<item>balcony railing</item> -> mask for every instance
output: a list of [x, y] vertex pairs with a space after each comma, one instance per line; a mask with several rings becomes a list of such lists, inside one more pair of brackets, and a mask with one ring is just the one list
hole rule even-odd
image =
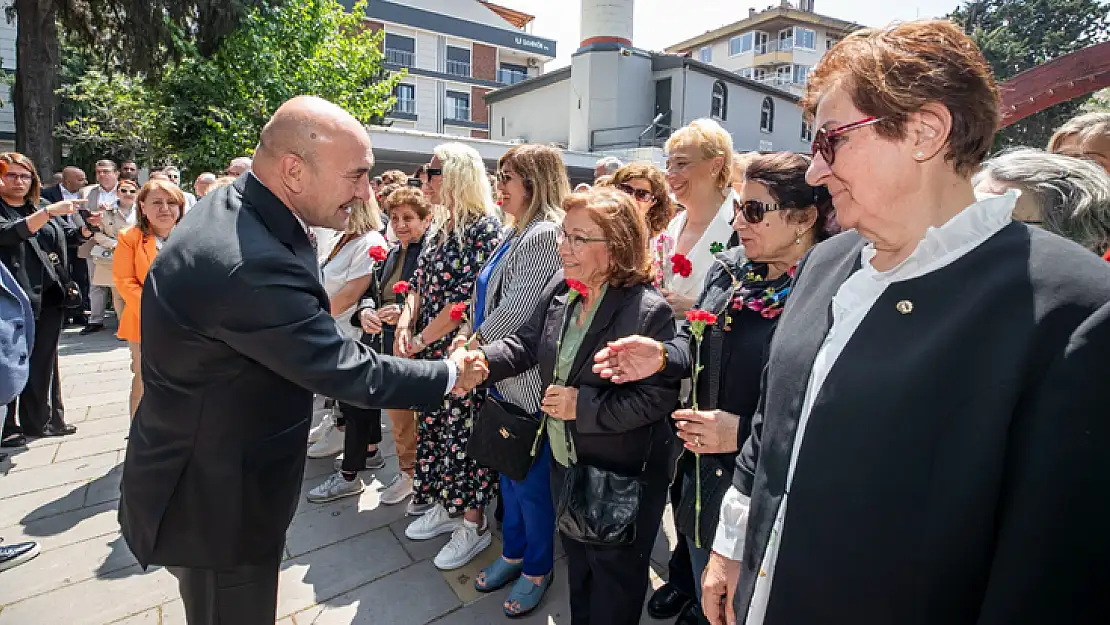
[[794, 48], [794, 43], [793, 38], [778, 40], [771, 40], [755, 46], [755, 54], [760, 55], [778, 52], [791, 52]]
[[792, 77], [778, 76], [767, 76], [756, 80], [762, 84], [783, 89], [804, 89], [806, 85], [805, 84], [794, 81]]
[[514, 85], [528, 79], [527, 73], [518, 71], [511, 70], [499, 69], [497, 73], [497, 82], [507, 85]]
[[446, 73], [452, 75], [467, 77], [471, 77], [471, 64], [468, 62], [455, 61], [451, 60], [446, 60]]
[[470, 121], [470, 107], [459, 104], [454, 104], [448, 103], [446, 111], [446, 119], [456, 121]]
[[384, 51], [385, 62], [406, 67], [410, 67], [415, 65], [415, 53], [402, 50], [386, 48]]
[[416, 114], [416, 103], [414, 98], [397, 98], [392, 110], [393, 112], [413, 115]]

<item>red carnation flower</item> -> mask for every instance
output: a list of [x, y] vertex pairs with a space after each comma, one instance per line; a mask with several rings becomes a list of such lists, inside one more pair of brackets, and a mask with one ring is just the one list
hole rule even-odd
[[407, 281], [397, 281], [393, 287], [393, 293], [398, 295], [405, 294], [410, 290], [410, 283]]
[[671, 257], [672, 272], [684, 278], [689, 277], [692, 273], [693, 267], [691, 261], [684, 255], [680, 254], [676, 254]]
[[466, 302], [460, 302], [452, 305], [450, 309], [450, 318], [454, 321], [461, 321], [464, 319], [468, 306]]
[[588, 297], [589, 291], [588, 287], [583, 282], [573, 279], [567, 279], [566, 282], [569, 288], [577, 292], [580, 296], [584, 298]]
[[386, 260], [388, 256], [388, 251], [384, 247], [380, 246], [374, 246], [369, 249], [369, 254], [370, 258], [377, 262], [382, 262]]

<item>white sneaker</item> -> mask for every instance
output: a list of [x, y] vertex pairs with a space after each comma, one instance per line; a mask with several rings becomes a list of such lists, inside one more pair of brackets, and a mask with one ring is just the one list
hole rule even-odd
[[462, 524], [462, 518], [452, 518], [444, 507], [436, 503], [432, 508], [406, 528], [405, 535], [412, 540], [427, 540], [443, 534], [451, 533]]
[[309, 434], [308, 441], [311, 444], [316, 443], [323, 438], [328, 431], [333, 428], [335, 423], [333, 414], [330, 408], [325, 408], [319, 424], [311, 429]]
[[413, 477], [403, 472], [396, 476], [380, 493], [380, 500], [382, 504], [389, 505], [395, 505], [401, 503], [413, 493]]
[[307, 500], [313, 503], [325, 503], [346, 497], [358, 495], [364, 491], [365, 485], [361, 477], [357, 476], [353, 481], [346, 481], [341, 473], [337, 472], [332, 474], [328, 479], [308, 493]]
[[344, 433], [336, 428], [334, 424], [330, 426], [321, 439], [309, 447], [307, 454], [309, 458], [318, 459], [333, 456], [341, 452], [344, 446]]
[[434, 559], [435, 566], [442, 570], [453, 570], [463, 567], [492, 544], [492, 535], [484, 518], [481, 534], [479, 525], [464, 519], [463, 523], [453, 531], [451, 539], [441, 550]]

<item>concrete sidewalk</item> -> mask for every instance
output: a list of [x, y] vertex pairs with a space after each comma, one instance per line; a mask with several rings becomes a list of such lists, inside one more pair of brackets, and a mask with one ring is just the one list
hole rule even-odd
[[[61, 339], [61, 373], [67, 421], [79, 427], [76, 436], [36, 440], [26, 449], [5, 450], [10, 456], [0, 464], [0, 536], [8, 544], [32, 539], [42, 544], [42, 554], [30, 562], [0, 574], [0, 625], [184, 625], [185, 619], [174, 578], [161, 568], [142, 572], [121, 537], [116, 516], [121, 472], [129, 420], [127, 410], [130, 380], [128, 347], [107, 330], [84, 338], [69, 328]], [[282, 625], [330, 624], [419, 625], [430, 623], [449, 625], [508, 623], [500, 608], [508, 589], [484, 597], [473, 590], [473, 576], [501, 553], [498, 541], [470, 566], [450, 573], [437, 570], [431, 561], [448, 536], [419, 544], [404, 538], [404, 506], [381, 506], [377, 493], [398, 470], [391, 437], [386, 433], [383, 451], [388, 458], [386, 469], [367, 473], [368, 489], [360, 496], [321, 505], [310, 504], [302, 497], [331, 471], [332, 460], [308, 460], [300, 507], [289, 531], [279, 590], [278, 622]], [[556, 581], [539, 609], [519, 623], [564, 625], [570, 622], [565, 568], [557, 548]], [[665, 574], [668, 542], [673, 533], [668, 526], [656, 546], [653, 570]], [[653, 571], [653, 585], [661, 583]]]

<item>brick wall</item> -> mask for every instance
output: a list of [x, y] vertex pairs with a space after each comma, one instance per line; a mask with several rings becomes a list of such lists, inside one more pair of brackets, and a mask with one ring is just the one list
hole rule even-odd
[[474, 78], [493, 81], [496, 80], [497, 60], [497, 52], [496, 48], [478, 43], [474, 43], [472, 47], [472, 75]]
[[471, 138], [485, 139], [489, 139], [489, 132], [485, 130], [471, 130]]
[[[370, 30], [376, 33], [381, 31], [385, 28], [383, 23], [371, 20], [363, 20], [361, 23], [361, 27], [365, 30]], [[379, 45], [379, 49], [384, 50], [384, 37]]]
[[471, 121], [488, 124], [489, 118], [489, 110], [484, 98], [485, 94], [489, 92], [490, 89], [473, 86], [471, 97]]

